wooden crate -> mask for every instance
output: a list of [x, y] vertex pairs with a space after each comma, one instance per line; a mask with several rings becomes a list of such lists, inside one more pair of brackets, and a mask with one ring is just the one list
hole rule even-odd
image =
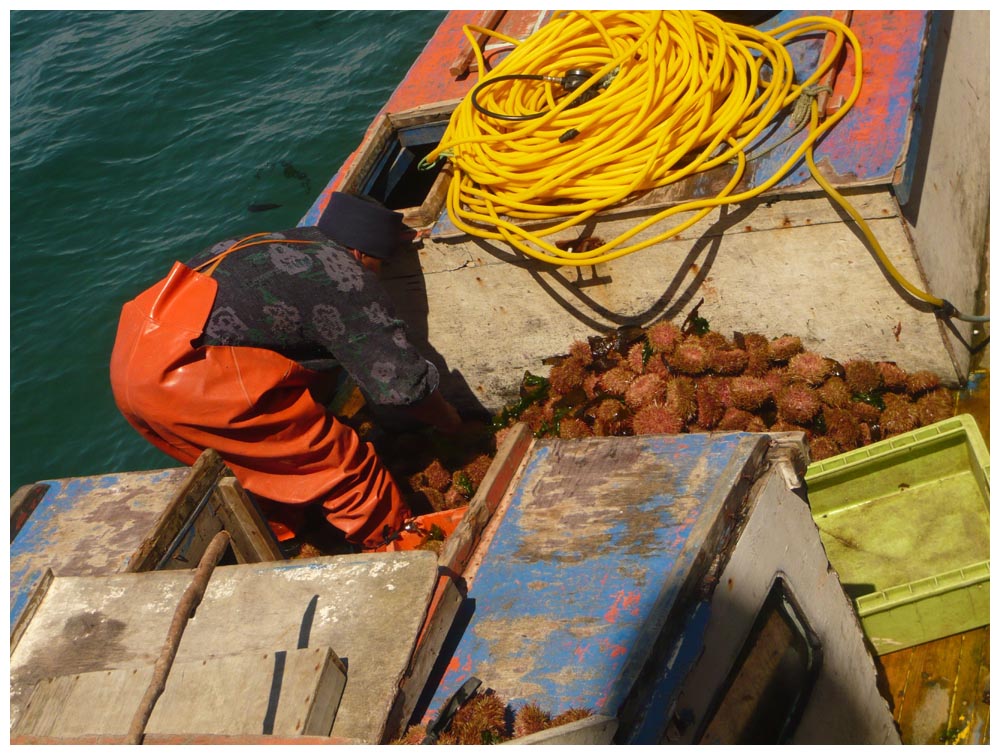
[[207, 449], [192, 467], [120, 473], [45, 481], [21, 488], [11, 499], [11, 548], [10, 552], [11, 626], [15, 631], [31, 600], [31, 595], [48, 571], [57, 576], [99, 575], [160, 569], [187, 569], [195, 567], [211, 538], [222, 529], [230, 531], [234, 560], [243, 563], [282, 559], [278, 545], [261, 514], [215, 451]]

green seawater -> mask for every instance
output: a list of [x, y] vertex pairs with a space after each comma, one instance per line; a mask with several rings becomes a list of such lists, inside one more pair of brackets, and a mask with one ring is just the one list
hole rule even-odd
[[[178, 466], [176, 462], [143, 441], [118, 413], [109, 387], [108, 364], [121, 305], [166, 273], [171, 264], [226, 236], [296, 226], [360, 140], [368, 126], [445, 16], [445, 11], [351, 11], [13, 11], [10, 17], [10, 490], [41, 480]], [[256, 213], [247, 209], [254, 204], [281, 206]]]

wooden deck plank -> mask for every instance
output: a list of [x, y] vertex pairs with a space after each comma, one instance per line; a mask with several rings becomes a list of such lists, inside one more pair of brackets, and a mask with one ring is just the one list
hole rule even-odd
[[[178, 650], [177, 663], [237, 654], [323, 646], [334, 648], [348, 667], [348, 681], [332, 735], [374, 744], [381, 740], [388, 716], [393, 707], [438, 579], [437, 557], [431, 552], [415, 551], [303, 559], [289, 562], [217, 567], [196, 615], [190, 620]], [[176, 570], [97, 577], [56, 577], [11, 657], [11, 718], [15, 721], [37, 681], [47, 677], [152, 664], [158, 655], [174, 610], [191, 575]]]
[[[312, 735], [329, 736], [346, 681], [346, 667], [329, 647], [307, 649], [236, 655], [177, 664], [171, 670], [164, 692], [157, 702], [146, 728], [147, 732], [163, 734], [279, 735], [283, 736]], [[22, 718], [18, 719], [11, 735], [76, 737], [88, 735], [123, 735], [128, 731], [132, 716], [153, 674], [152, 665], [56, 677], [38, 682]]]
[[484, 679], [513, 706], [532, 702], [553, 712], [584, 706], [598, 713], [615, 715], [639, 672], [661, 628], [709, 566], [702, 547], [709, 551], [720, 536], [715, 527], [737, 503], [723, 494], [734, 490], [744, 468], [752, 468], [764, 451], [765, 441], [747, 435], [677, 437], [591, 438], [571, 443], [553, 441], [534, 444], [514, 489], [513, 500], [470, 583], [469, 596], [476, 608], [428, 708], [428, 719], [471, 673]]
[[879, 658], [887, 680], [892, 698], [894, 716], [899, 726], [904, 744], [989, 744], [989, 626], [884, 655]]

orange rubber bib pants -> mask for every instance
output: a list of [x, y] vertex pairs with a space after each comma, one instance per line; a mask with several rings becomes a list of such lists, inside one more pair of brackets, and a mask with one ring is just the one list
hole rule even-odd
[[111, 360], [111, 382], [116, 403], [128, 421], [152, 444], [190, 466], [205, 448], [215, 448], [244, 487], [255, 494], [286, 504], [323, 503], [328, 521], [343, 532], [349, 540], [370, 548], [382, 544], [384, 526], [395, 532], [410, 514], [399, 490], [371, 447], [315, 400], [311, 391], [324, 377], [270, 350], [249, 347], [195, 346], [212, 309], [218, 285], [214, 279], [176, 262], [167, 277], [124, 306]]

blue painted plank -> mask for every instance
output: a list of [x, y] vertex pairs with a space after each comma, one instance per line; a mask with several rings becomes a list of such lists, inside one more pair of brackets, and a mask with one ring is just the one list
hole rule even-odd
[[10, 546], [10, 619], [12, 627], [25, 608], [33, 587], [48, 567], [57, 575], [90, 575], [115, 573], [126, 570], [129, 558], [152, 531], [153, 526], [190, 473], [189, 467], [147, 472], [116, 473], [98, 476], [43, 481], [49, 488]]
[[474, 612], [428, 709], [431, 717], [468, 676], [474, 674], [516, 708], [531, 701], [556, 715], [570, 708], [587, 708], [596, 713], [615, 715], [645, 663], [649, 651], [694, 573], [699, 574], [711, 560], [725, 501], [759, 448], [762, 437], [738, 433], [723, 435], [651, 436], [539, 442], [515, 486], [509, 507], [473, 578], [469, 594]]

